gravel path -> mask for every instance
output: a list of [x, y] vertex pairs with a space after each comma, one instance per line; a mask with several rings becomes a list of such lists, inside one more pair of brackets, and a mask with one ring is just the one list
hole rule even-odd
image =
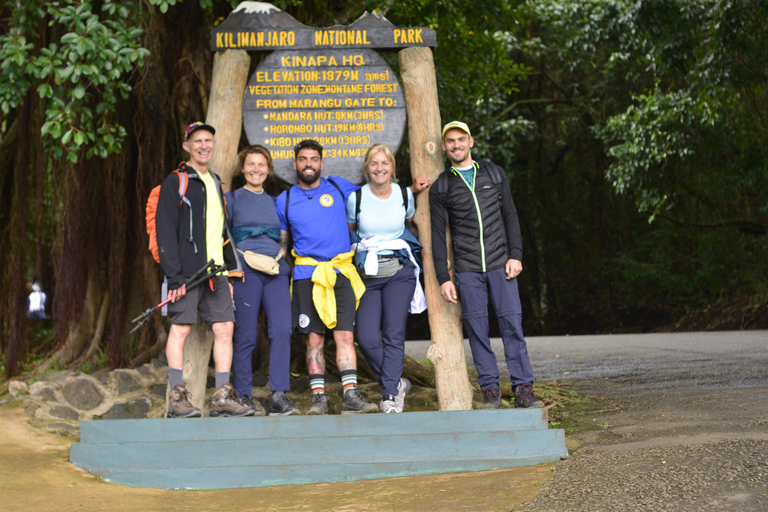
[[554, 375], [562, 375], [573, 390], [596, 397], [592, 411], [579, 419], [598, 428], [573, 436], [584, 444], [571, 458], [556, 465], [553, 478], [523, 510], [530, 511], [768, 511], [768, 332], [711, 333], [598, 337], [552, 342], [561, 346], [544, 348], [550, 341], [533, 339], [531, 350], [541, 356], [540, 362]]

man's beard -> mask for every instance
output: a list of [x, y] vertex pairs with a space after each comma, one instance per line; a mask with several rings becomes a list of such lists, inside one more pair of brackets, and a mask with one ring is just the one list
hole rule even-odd
[[[302, 171], [297, 172], [298, 180], [308, 185], [312, 185], [313, 184], [320, 179], [320, 171], [316, 172], [311, 178], [305, 175], [302, 169]], [[310, 167], [305, 167], [304, 171], [305, 170]]]

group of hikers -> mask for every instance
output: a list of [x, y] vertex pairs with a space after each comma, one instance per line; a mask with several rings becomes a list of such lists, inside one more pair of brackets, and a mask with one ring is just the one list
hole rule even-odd
[[[407, 314], [426, 310], [426, 300], [419, 280], [418, 237], [432, 236], [433, 259], [443, 300], [460, 305], [483, 396], [483, 409], [499, 409], [501, 402], [498, 365], [489, 339], [488, 296], [497, 315], [516, 407], [544, 407], [533, 393], [533, 375], [522, 330], [522, 313], [516, 278], [522, 270], [522, 236], [506, 173], [492, 163], [472, 160], [473, 139], [466, 123], [455, 121], [444, 125], [441, 144], [452, 166], [433, 183], [423, 174], [406, 189], [395, 183], [395, 158], [388, 146], [374, 143], [367, 151], [362, 169], [367, 183], [361, 187], [341, 177], [323, 177], [323, 146], [311, 139], [300, 141], [294, 149], [297, 184], [274, 198], [265, 192], [264, 183], [274, 171], [270, 152], [261, 145], [251, 145], [239, 152], [239, 168], [245, 179], [245, 186], [223, 195], [219, 177], [207, 168], [216, 146], [214, 127], [197, 121], [186, 127], [183, 146], [190, 158], [166, 178], [161, 187], [156, 210], [157, 247], [168, 290], [170, 326], [166, 351], [169, 375], [168, 418], [201, 417], [183, 384], [183, 353], [185, 340], [199, 315], [212, 329], [216, 388], [210, 407], [210, 416], [251, 416], [264, 414], [253, 398], [252, 355], [256, 344], [259, 310], [264, 307], [270, 343], [269, 379], [272, 396], [270, 414], [284, 416], [302, 414], [286, 393], [290, 390], [290, 337], [295, 331], [306, 336], [306, 364], [313, 399], [307, 415], [324, 415], [330, 412], [326, 390], [324, 346], [326, 330], [332, 331], [343, 389], [342, 414], [402, 412], [411, 384], [403, 375]], [[358, 390], [355, 340], [381, 387], [380, 404], [368, 402]], [[413, 221], [416, 195], [428, 188], [432, 233], [420, 233]], [[227, 270], [210, 276], [205, 284], [188, 289], [184, 283], [211, 260]], [[452, 282], [448, 267], [446, 231], [450, 225], [456, 283]], [[284, 257], [290, 250], [295, 258], [292, 271]]]

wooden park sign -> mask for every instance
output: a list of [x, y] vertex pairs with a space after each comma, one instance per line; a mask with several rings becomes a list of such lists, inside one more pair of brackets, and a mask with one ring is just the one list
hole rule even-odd
[[[440, 118], [432, 47], [436, 46], [436, 32], [427, 28], [397, 28], [382, 16], [366, 13], [348, 27], [309, 28], [269, 3], [243, 2], [211, 34], [211, 46], [215, 54], [210, 97], [206, 122], [216, 128], [217, 149], [210, 166], [220, 174], [226, 192], [236, 169], [242, 121], [250, 143], [265, 145], [274, 157], [276, 176], [289, 183], [296, 183], [292, 147], [305, 138], [318, 139], [325, 148], [324, 175], [339, 175], [359, 184], [363, 181], [362, 166], [366, 149], [373, 143], [385, 143], [395, 153], [402, 139], [407, 114], [412, 175], [427, 174], [433, 183], [444, 169], [440, 141]], [[471, 409], [472, 393], [467, 374], [459, 307], [442, 301], [432, 259], [428, 194], [423, 192], [416, 197], [417, 210], [415, 221], [422, 235], [425, 284], [432, 344], [427, 356], [434, 366], [441, 411]], [[205, 372], [212, 339], [203, 326], [198, 337], [208, 336], [206, 344], [185, 344], [185, 382], [188, 362], [193, 366], [188, 387], [196, 397], [205, 395]], [[402, 84], [376, 50], [398, 50]], [[248, 80], [251, 52], [271, 52]], [[196, 353], [189, 346], [200, 346]]]
[[401, 84], [389, 65], [374, 49], [392, 49], [413, 46], [435, 46], [436, 32], [425, 28], [397, 28], [383, 17], [366, 13], [348, 27], [313, 28], [305, 26], [286, 13], [269, 4], [257, 2], [243, 2], [211, 33], [213, 51], [233, 49], [272, 52], [263, 60], [247, 83], [243, 104], [243, 122], [249, 142], [267, 147], [272, 155], [276, 176], [289, 183], [296, 183], [296, 174], [292, 165], [294, 157], [293, 147], [302, 140], [311, 138], [324, 146], [324, 174], [340, 176], [357, 183], [363, 182], [362, 165], [367, 148], [376, 143], [386, 144], [395, 154], [401, 142], [406, 124], [406, 105]]

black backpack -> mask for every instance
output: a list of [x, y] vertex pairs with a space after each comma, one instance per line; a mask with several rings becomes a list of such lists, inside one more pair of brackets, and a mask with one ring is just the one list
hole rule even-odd
[[[491, 177], [492, 181], [496, 186], [500, 186], [502, 184], [501, 169], [494, 163], [490, 161], [486, 161], [485, 163]], [[437, 185], [438, 192], [443, 196], [447, 193], [448, 185], [448, 171], [444, 171], [438, 176]], [[499, 200], [501, 200], [501, 195], [499, 191]]]

